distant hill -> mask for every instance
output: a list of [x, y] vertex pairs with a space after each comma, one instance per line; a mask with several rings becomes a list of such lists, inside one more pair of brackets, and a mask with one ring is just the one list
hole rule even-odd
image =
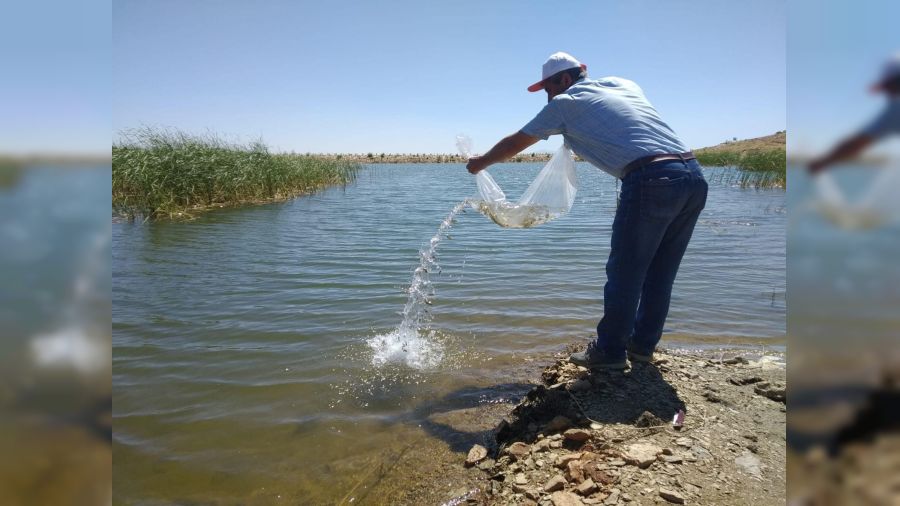
[[713, 146], [697, 149], [693, 151], [698, 154], [705, 154], [725, 152], [742, 153], [755, 151], [786, 150], [786, 131], [779, 131], [774, 134], [762, 137], [741, 140], [729, 141]]

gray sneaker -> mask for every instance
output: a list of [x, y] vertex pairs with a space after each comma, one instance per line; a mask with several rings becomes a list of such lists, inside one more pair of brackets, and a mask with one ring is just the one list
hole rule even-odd
[[603, 361], [595, 351], [594, 353], [590, 345], [586, 351], [571, 354], [569, 358], [570, 363], [591, 369], [620, 370], [626, 369], [626, 360], [616, 361]]

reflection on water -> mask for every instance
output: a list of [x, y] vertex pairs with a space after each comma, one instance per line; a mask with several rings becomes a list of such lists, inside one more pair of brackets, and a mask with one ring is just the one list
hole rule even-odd
[[[568, 215], [531, 229], [502, 228], [463, 207], [453, 218], [447, 212], [476, 193], [474, 180], [461, 165], [373, 165], [362, 172], [355, 184], [284, 203], [211, 212], [191, 222], [121, 223], [113, 224], [113, 327], [115, 495], [123, 501], [210, 502], [240, 498], [256, 502], [335, 503], [356, 485], [378, 482], [387, 503], [405, 488], [391, 458], [402, 459], [411, 476], [440, 478], [440, 465], [460, 460], [449, 451], [476, 441], [483, 428], [462, 429], [461, 416], [435, 414], [494, 405], [496, 398], [516, 397], [503, 388], [539, 371], [537, 361], [592, 333], [602, 313], [604, 271], [616, 201], [615, 181], [583, 163], [579, 165], [580, 194]], [[698, 226], [677, 279], [664, 341], [668, 345], [698, 340], [705, 346], [784, 343], [784, 236], [784, 192], [713, 185], [703, 217], [716, 223]], [[502, 164], [490, 169], [517, 195], [535, 178], [541, 164]], [[427, 343], [440, 350], [439, 364], [409, 359], [435, 356], [419, 347]], [[401, 333], [402, 322], [419, 320], [414, 333]], [[471, 391], [479, 394], [448, 406], [441, 404]], [[440, 269], [425, 260], [436, 250], [440, 255]], [[433, 463], [416, 460], [425, 450]]]

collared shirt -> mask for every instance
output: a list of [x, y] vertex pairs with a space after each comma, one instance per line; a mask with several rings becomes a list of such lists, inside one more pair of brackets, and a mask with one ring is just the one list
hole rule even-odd
[[900, 96], [894, 96], [890, 101], [886, 110], [883, 111], [874, 121], [864, 128], [862, 133], [875, 139], [879, 139], [887, 135], [900, 133]]
[[528, 135], [546, 140], [550, 135], [562, 134], [568, 147], [585, 160], [616, 177], [620, 177], [625, 166], [636, 159], [651, 155], [680, 153], [689, 151], [672, 130], [660, 117], [637, 84], [629, 80], [616, 77], [606, 77], [596, 80], [582, 79], [576, 82], [562, 94], [556, 96], [520, 131]]

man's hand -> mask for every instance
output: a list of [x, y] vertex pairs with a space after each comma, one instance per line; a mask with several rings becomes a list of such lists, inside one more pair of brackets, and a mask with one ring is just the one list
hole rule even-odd
[[469, 172], [474, 175], [488, 167], [481, 156], [476, 156], [469, 159], [466, 167]]
[[486, 153], [480, 156], [470, 158], [467, 165], [467, 170], [472, 174], [476, 174], [491, 165], [506, 160], [520, 152], [538, 141], [539, 139], [520, 132], [517, 132], [504, 138]]

